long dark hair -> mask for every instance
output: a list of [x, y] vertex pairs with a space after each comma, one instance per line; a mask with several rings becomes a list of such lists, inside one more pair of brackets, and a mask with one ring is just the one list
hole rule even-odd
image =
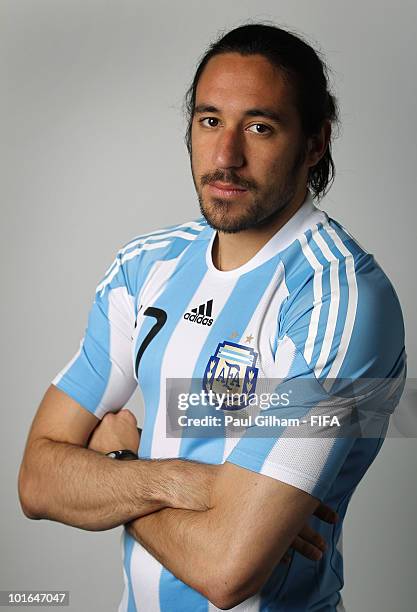
[[[339, 124], [339, 118], [337, 100], [329, 90], [328, 70], [324, 61], [313, 48], [298, 36], [290, 32], [271, 25], [259, 24], [248, 24], [234, 29], [222, 36], [211, 45], [199, 63], [192, 82], [185, 96], [185, 109], [188, 121], [185, 140], [188, 150], [191, 156], [191, 130], [194, 111], [197, 85], [205, 66], [212, 57], [225, 53], [235, 52], [245, 55], [260, 54], [267, 58], [272, 64], [280, 69], [295, 89], [297, 107], [301, 120], [302, 129], [306, 139], [318, 134], [325, 120], [330, 120], [332, 124]], [[319, 200], [328, 192], [334, 180], [335, 168], [331, 153], [331, 139], [325, 153], [319, 162], [309, 169], [308, 185], [314, 196]]]

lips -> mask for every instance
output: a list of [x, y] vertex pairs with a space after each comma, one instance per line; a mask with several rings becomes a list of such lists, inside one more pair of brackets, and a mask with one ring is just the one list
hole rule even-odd
[[217, 181], [216, 181], [209, 184], [217, 189], [228, 191], [246, 191], [246, 189], [234, 184], [230, 183], [224, 183]]
[[209, 182], [208, 186], [212, 194], [221, 197], [225, 198], [242, 196], [243, 194], [247, 193], [247, 189], [241, 187], [237, 185], [230, 183], [224, 183], [217, 181], [214, 182], [210, 183]]

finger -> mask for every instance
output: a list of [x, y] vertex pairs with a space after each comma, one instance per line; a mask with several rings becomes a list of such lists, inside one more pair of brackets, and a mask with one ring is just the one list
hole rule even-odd
[[306, 524], [300, 532], [299, 531], [298, 537], [324, 552], [327, 548], [327, 544], [324, 538], [317, 532], [307, 525]]
[[323, 554], [322, 550], [311, 544], [305, 540], [297, 536], [292, 544], [292, 546], [294, 549], [305, 557], [311, 560], [316, 561], [320, 560], [322, 558]]
[[319, 519], [331, 524], [337, 523], [338, 518], [338, 514], [331, 508], [322, 502], [318, 507], [313, 514], [319, 518]]
[[128, 409], [124, 409], [120, 410], [118, 414], [119, 414], [122, 416], [124, 416], [130, 420], [132, 420], [132, 418], [135, 423], [137, 422], [136, 416]]

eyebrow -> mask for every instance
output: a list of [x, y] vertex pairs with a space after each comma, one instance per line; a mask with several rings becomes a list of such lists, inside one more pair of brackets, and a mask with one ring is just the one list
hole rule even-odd
[[[283, 115], [281, 114], [266, 108], [250, 108], [252, 109], [247, 109], [244, 113], [245, 116], [254, 117], [264, 117], [273, 121], [277, 123], [284, 123]], [[194, 110], [194, 114], [213, 113], [220, 113], [221, 111], [217, 108], [215, 106], [203, 104], [198, 104]]]

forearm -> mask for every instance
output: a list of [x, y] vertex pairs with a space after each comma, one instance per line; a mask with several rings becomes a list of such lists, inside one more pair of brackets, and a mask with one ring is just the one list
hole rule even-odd
[[[259, 592], [311, 514], [316, 510], [318, 501], [304, 491], [226, 462], [221, 468], [214, 483], [209, 510], [201, 512], [193, 512], [165, 509], [132, 521], [126, 526], [130, 534], [178, 578], [202, 594], [219, 608], [231, 607]], [[250, 525], [250, 529], [241, 529], [241, 525]]]
[[167, 568], [178, 578], [207, 597], [210, 598], [210, 585], [222, 579], [221, 574], [221, 548], [218, 537], [219, 527], [215, 523], [212, 509], [203, 512], [167, 508], [129, 522], [126, 526], [128, 532], [141, 544], [163, 565]]
[[128, 521], [166, 507], [193, 507], [197, 502], [193, 496], [192, 486], [200, 486], [205, 470], [194, 469], [194, 463], [175, 460], [155, 460], [117, 461], [95, 451], [71, 444], [42, 439], [36, 442], [36, 447], [30, 449], [28, 459], [23, 462], [19, 479], [19, 488], [22, 501], [26, 500], [26, 514], [32, 518], [53, 520], [91, 531], [111, 529]]

